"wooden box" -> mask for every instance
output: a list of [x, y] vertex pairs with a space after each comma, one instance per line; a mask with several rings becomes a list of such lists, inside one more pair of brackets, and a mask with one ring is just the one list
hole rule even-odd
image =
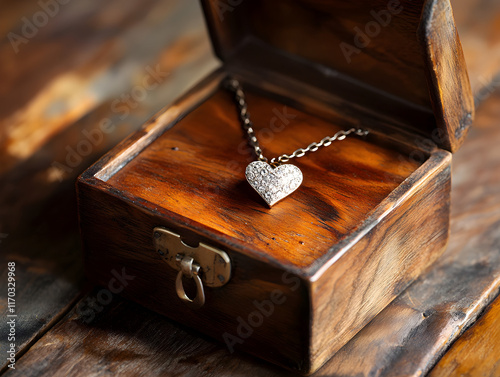
[[[243, 350], [305, 375], [316, 370], [428, 267], [444, 249], [448, 239], [451, 153], [462, 143], [473, 116], [473, 99], [449, 0], [381, 1], [250, 0], [228, 4], [216, 1], [202, 1], [216, 53], [225, 64], [165, 109], [82, 174], [77, 183], [86, 272], [93, 281], [108, 286], [117, 273], [130, 276], [120, 294], [227, 344], [229, 351]], [[229, 74], [239, 79], [247, 91], [248, 108], [265, 154], [271, 157], [290, 152], [345, 128], [362, 127], [371, 130], [367, 138], [351, 137], [294, 162], [304, 173], [304, 182], [296, 192], [270, 209], [245, 181], [244, 168], [255, 158], [248, 149], [232, 95], [221, 85]], [[176, 292], [177, 270], [166, 262], [169, 250], [159, 250], [153, 235], [158, 226], [181, 236], [184, 248], [208, 245], [227, 253], [231, 277], [220, 287], [205, 287], [206, 303], [196, 310], [184, 303]], [[200, 269], [205, 285], [210, 272], [207, 264]]]

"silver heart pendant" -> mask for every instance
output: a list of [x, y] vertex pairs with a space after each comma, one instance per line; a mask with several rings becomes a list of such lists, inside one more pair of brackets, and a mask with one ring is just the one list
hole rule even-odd
[[270, 207], [296, 190], [302, 182], [303, 178], [301, 170], [296, 166], [289, 164], [280, 165], [274, 168], [266, 162], [258, 161], [254, 161], [247, 166], [245, 174], [248, 182], [266, 202]]

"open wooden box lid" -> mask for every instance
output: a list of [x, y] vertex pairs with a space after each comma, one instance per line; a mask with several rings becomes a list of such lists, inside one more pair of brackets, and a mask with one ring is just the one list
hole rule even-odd
[[439, 147], [453, 152], [462, 144], [473, 118], [474, 104], [467, 71], [449, 0], [371, 0], [332, 0], [328, 1], [310, 0], [259, 0], [226, 2], [202, 0], [206, 18], [216, 54], [223, 60], [228, 68], [252, 70], [271, 80], [281, 76], [305, 82], [346, 101], [357, 105], [361, 109], [381, 115], [394, 121], [397, 126], [431, 139]]

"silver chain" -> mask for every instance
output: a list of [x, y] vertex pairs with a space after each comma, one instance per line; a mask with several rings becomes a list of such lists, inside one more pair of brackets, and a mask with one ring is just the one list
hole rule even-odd
[[[264, 156], [253, 127], [253, 123], [248, 112], [248, 107], [243, 90], [238, 80], [231, 78], [226, 81], [226, 88], [234, 93], [236, 103], [239, 111], [239, 115], [242, 126], [247, 134], [249, 143], [253, 148], [256, 156], [259, 161], [268, 162], [268, 158]], [[319, 148], [330, 146], [334, 140], [339, 141], [345, 139], [349, 134], [353, 133], [359, 136], [365, 136], [370, 132], [367, 130], [353, 127], [347, 130], [342, 130], [331, 136], [324, 137], [321, 141], [312, 143], [304, 148], [300, 148], [289, 154], [283, 154], [270, 160], [270, 165], [276, 165], [287, 162], [291, 159], [303, 157], [307, 152], [316, 152]]]

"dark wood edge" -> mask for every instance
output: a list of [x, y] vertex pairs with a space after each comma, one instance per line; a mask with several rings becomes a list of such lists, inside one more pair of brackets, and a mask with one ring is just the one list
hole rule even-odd
[[222, 47], [219, 42], [219, 39], [217, 38], [216, 25], [213, 21], [215, 19], [215, 15], [212, 12], [212, 8], [208, 1], [199, 0], [199, 4], [200, 4], [203, 11], [203, 17], [208, 34], [209, 34], [211, 43], [210, 44], [215, 55], [221, 60], [225, 59], [222, 52], [223, 51]]
[[305, 275], [309, 277], [310, 281], [313, 283], [319, 279], [325, 271], [346, 253], [354, 245], [384, 218], [388, 215], [403, 202], [418, 192], [421, 186], [438, 174], [451, 164], [452, 154], [449, 152], [437, 149], [429, 158], [426, 162], [422, 165], [404, 181], [392, 192], [369, 214], [364, 222], [345, 239], [333, 247], [324, 257], [317, 260], [315, 264], [304, 271]]
[[428, 85], [438, 127], [447, 132], [447, 138], [440, 138], [444, 148], [452, 152], [456, 151], [466, 139], [467, 131], [473, 121], [475, 109], [473, 96], [464, 55], [458, 32], [456, 28], [451, 5], [449, 0], [427, 0], [424, 6], [421, 25], [418, 30], [418, 37], [422, 45], [425, 62]]

